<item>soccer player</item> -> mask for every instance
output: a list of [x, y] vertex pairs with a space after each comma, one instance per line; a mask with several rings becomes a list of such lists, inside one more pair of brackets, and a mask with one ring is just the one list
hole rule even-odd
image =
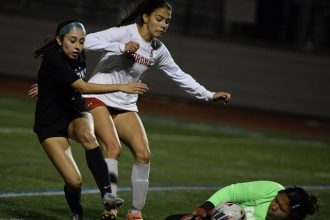
[[[175, 63], [165, 45], [159, 40], [166, 32], [171, 22], [172, 8], [170, 4], [163, 0], [144, 0], [115, 27], [87, 35], [85, 43], [85, 49], [91, 51], [101, 51], [103, 54], [94, 71], [89, 81], [93, 83], [117, 83], [140, 82], [145, 71], [152, 67], [158, 68], [184, 90], [199, 99], [216, 101], [223, 100], [226, 104], [231, 98], [231, 94], [227, 92], [211, 92], [186, 73]], [[126, 216], [126, 220], [143, 220], [141, 211], [144, 207], [149, 183], [150, 159], [150, 151], [149, 142], [142, 122], [138, 114], [137, 101], [139, 95], [119, 92], [106, 94], [98, 95], [91, 94], [84, 96], [95, 121], [95, 131], [98, 139], [104, 147], [104, 153], [110, 174], [113, 193], [117, 192], [118, 162], [121, 151], [120, 140], [130, 148], [135, 160], [131, 174], [132, 198], [132, 205]]]
[[236, 183], [222, 188], [215, 193], [203, 204], [191, 213], [189, 214], [182, 214], [172, 215], [166, 218], [166, 220], [210, 220], [213, 208], [224, 202], [234, 202], [240, 204], [244, 209], [246, 214], [247, 220], [303, 220], [308, 215], [313, 215], [315, 211], [319, 211], [319, 203], [318, 198], [314, 195], [310, 195], [302, 188], [297, 186], [293, 186], [285, 188], [278, 183], [270, 181], [251, 181], [253, 182]]
[[[123, 199], [111, 193], [110, 180], [107, 166], [98, 143], [94, 134], [94, 125], [92, 115], [88, 112], [82, 97], [82, 93], [98, 93], [115, 92], [119, 91], [124, 92], [142, 94], [147, 88], [143, 83], [117, 84], [99, 84], [87, 83], [82, 80], [86, 71], [86, 64], [84, 54], [84, 44], [86, 33], [83, 24], [77, 21], [70, 20], [59, 24], [56, 31], [55, 37], [41, 47], [34, 51], [35, 58], [42, 57], [37, 80], [38, 87], [34, 87], [34, 95], [39, 95], [36, 106], [34, 130], [38, 137], [41, 144], [47, 155], [65, 182], [64, 190], [66, 200], [70, 209], [70, 219], [79, 220], [83, 218], [83, 209], [80, 202], [81, 192], [81, 178], [80, 173], [72, 155], [68, 139], [69, 138], [81, 143], [85, 150], [86, 161], [100, 191], [103, 203], [105, 207], [105, 211], [110, 211], [122, 205]], [[112, 215], [108, 213], [104, 218], [110, 216], [116, 219], [116, 213], [112, 213]]]

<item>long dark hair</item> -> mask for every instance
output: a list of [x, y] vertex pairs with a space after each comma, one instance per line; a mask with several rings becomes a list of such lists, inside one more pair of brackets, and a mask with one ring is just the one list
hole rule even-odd
[[136, 22], [137, 24], [142, 25], [143, 23], [143, 14], [145, 14], [149, 15], [157, 9], [160, 8], [166, 8], [170, 10], [172, 10], [172, 6], [167, 1], [163, 0], [143, 0], [132, 10], [129, 12], [123, 11], [122, 16], [123, 17], [119, 24], [116, 26], [122, 26], [131, 24]]
[[59, 23], [56, 29], [55, 36], [46, 38], [44, 41], [44, 44], [33, 51], [33, 56], [36, 58], [43, 55], [44, 53], [45, 52], [51, 49], [59, 46], [56, 40], [56, 36], [57, 37], [63, 38], [64, 36], [68, 31], [64, 31], [63, 33], [63, 28], [67, 25], [71, 23], [76, 23], [80, 24], [81, 28], [84, 30], [85, 30], [83, 25], [79, 21], [75, 20], [69, 20]]

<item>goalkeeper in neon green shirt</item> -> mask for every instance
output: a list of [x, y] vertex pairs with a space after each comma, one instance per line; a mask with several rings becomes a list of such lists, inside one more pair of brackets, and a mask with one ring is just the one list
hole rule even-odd
[[316, 196], [307, 194], [303, 188], [294, 186], [285, 188], [278, 183], [270, 181], [252, 181], [254, 182], [249, 182], [233, 184], [220, 189], [215, 193], [202, 205], [190, 214], [185, 214], [173, 215], [166, 218], [166, 220], [206, 220], [211, 218], [211, 213], [214, 207], [225, 202], [234, 202], [240, 204], [244, 209], [246, 214], [247, 220], [303, 220], [307, 214], [312, 215], [319, 207], [319, 202]]

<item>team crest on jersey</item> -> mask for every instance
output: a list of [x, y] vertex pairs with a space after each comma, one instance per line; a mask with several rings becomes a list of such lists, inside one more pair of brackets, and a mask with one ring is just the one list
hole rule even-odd
[[74, 69], [74, 73], [82, 79], [84, 79], [86, 75], [86, 68], [79, 67], [76, 69]]

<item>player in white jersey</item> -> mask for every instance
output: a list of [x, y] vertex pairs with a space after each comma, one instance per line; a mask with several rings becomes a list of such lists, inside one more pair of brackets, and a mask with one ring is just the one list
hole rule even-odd
[[[199, 99], [216, 101], [222, 100], [226, 103], [230, 100], [231, 94], [227, 92], [212, 92], [208, 90], [189, 75], [182, 71], [174, 61], [164, 44], [158, 40], [166, 32], [171, 20], [172, 6], [164, 0], [147, 0], [141, 2], [127, 17], [123, 19], [119, 26], [87, 35], [85, 43], [85, 51], [103, 51], [102, 57], [98, 63], [89, 81], [95, 83], [125, 83], [141, 81], [144, 72], [153, 66], [160, 70], [187, 92]], [[94, 118], [96, 135], [104, 148], [104, 154], [110, 173], [112, 183], [116, 183], [118, 176], [118, 162], [121, 151], [120, 140], [129, 147], [135, 159], [131, 175], [132, 195], [132, 206], [126, 216], [127, 220], [136, 219], [143, 220], [141, 211], [144, 207], [149, 184], [150, 154], [149, 144], [145, 130], [139, 116], [136, 104], [139, 95], [117, 92], [101, 95], [86, 95], [85, 100]], [[114, 194], [117, 190], [117, 185], [113, 184], [111, 189]]]

